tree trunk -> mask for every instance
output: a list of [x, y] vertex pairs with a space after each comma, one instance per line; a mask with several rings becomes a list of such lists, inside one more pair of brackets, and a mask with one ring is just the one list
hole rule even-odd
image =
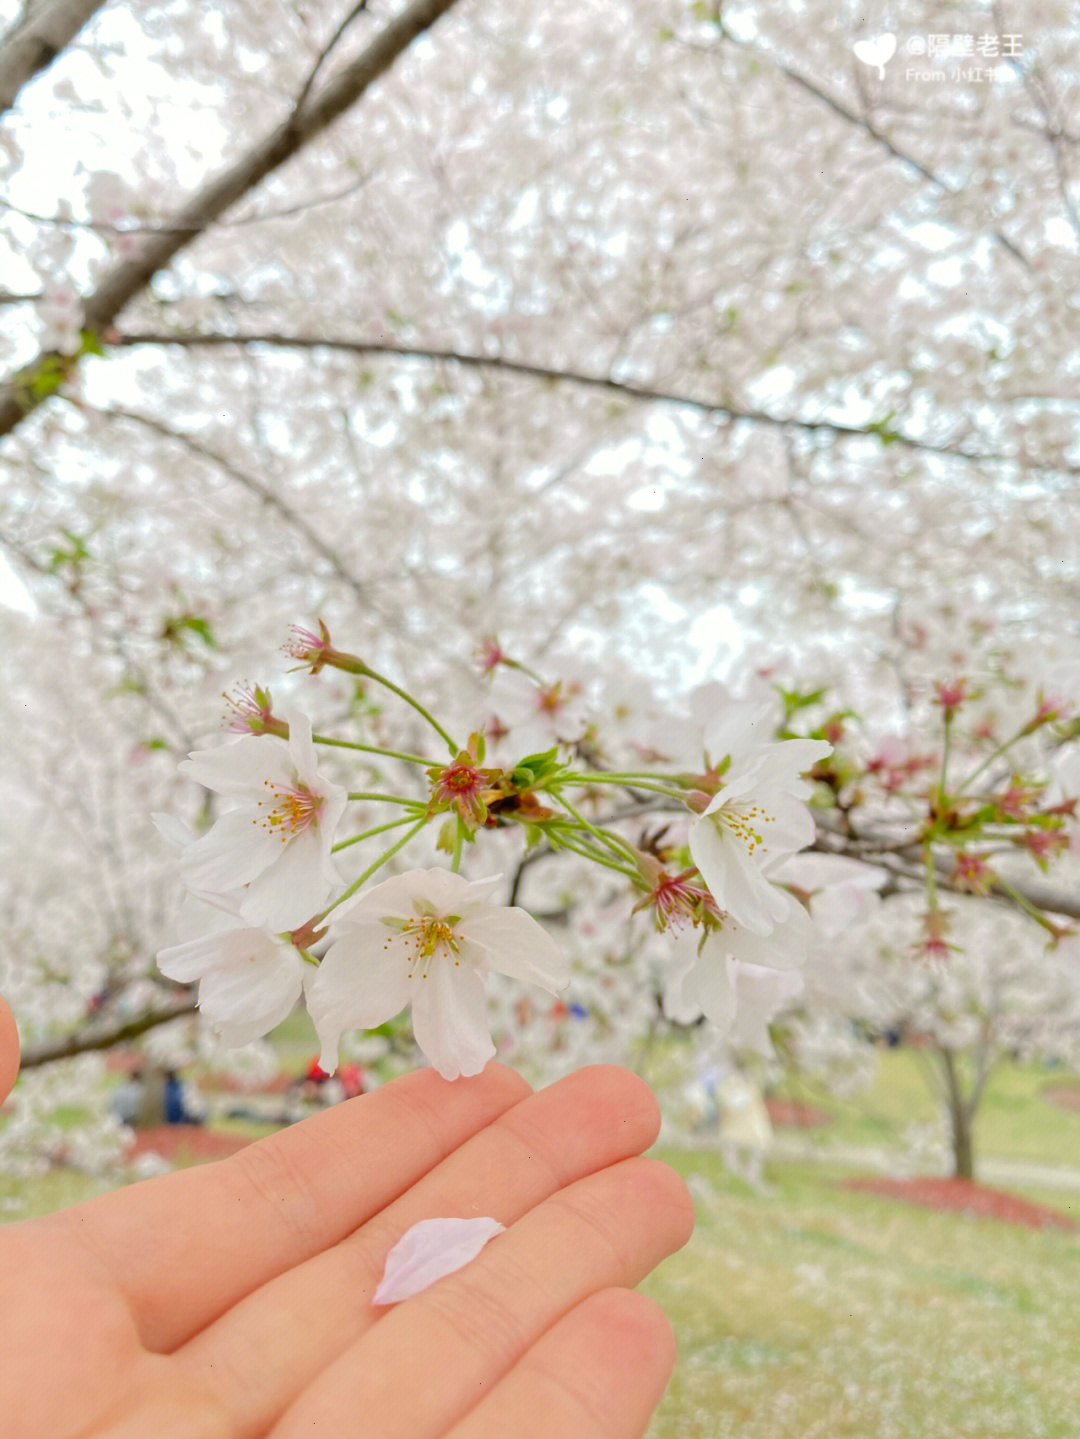
[[951, 1117], [954, 1177], [970, 1180], [974, 1179], [974, 1165], [971, 1116], [966, 1106], [961, 1104], [952, 1108]]
[[954, 1052], [942, 1046], [938, 1051], [941, 1058], [945, 1076], [952, 1144], [954, 1177], [969, 1180], [974, 1179], [973, 1124], [975, 1105], [965, 1101], [962, 1090]]

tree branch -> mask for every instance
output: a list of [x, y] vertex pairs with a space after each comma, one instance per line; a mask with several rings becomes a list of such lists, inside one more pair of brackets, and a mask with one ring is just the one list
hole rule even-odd
[[150, 1030], [181, 1016], [196, 1012], [197, 1004], [193, 995], [146, 1012], [141, 1016], [106, 1029], [84, 1030], [61, 1039], [46, 1042], [23, 1051], [20, 1066], [21, 1071], [87, 1052], [102, 1050], [139, 1037]]
[[113, 333], [109, 342], [118, 346], [175, 345], [189, 348], [255, 345], [306, 350], [322, 349], [369, 357], [386, 357], [454, 364], [463, 368], [496, 370], [552, 383], [567, 383], [611, 393], [633, 401], [672, 404], [726, 420], [739, 420], [776, 429], [847, 438], [877, 439], [884, 445], [895, 444], [911, 451], [980, 464], [1013, 464], [1027, 473], [1080, 476], [1080, 464], [1049, 464], [993, 451], [975, 451], [960, 445], [924, 441], [879, 423], [860, 426], [776, 414], [571, 369], [459, 350], [425, 346], [409, 346], [385, 342], [267, 332], [241, 334], [212, 331], [195, 333], [133, 332]]
[[336, 551], [317, 533], [303, 517], [261, 480], [235, 465], [223, 456], [193, 438], [149, 416], [117, 407], [109, 407], [92, 411], [104, 418], [122, 420], [139, 425], [183, 447], [189, 452], [213, 464], [276, 511], [289, 525], [302, 535], [312, 549], [326, 560], [335, 574], [348, 586], [360, 604], [372, 607], [373, 601], [367, 587], [350, 571]]
[[12, 108], [21, 89], [40, 72], [49, 67], [98, 9], [104, 4], [106, 0], [40, 0], [37, 4], [27, 7], [22, 18], [0, 39], [0, 115]]
[[[1009, 887], [1042, 912], [1080, 920], [1080, 896], [1058, 890], [1049, 885], [1009, 879]], [[872, 857], [859, 853], [850, 856], [873, 867], [883, 869], [897, 879], [909, 879], [919, 887], [925, 886], [925, 870], [918, 864], [906, 865], [892, 856], [882, 854]], [[942, 865], [937, 869], [936, 882], [938, 889], [971, 897], [971, 891], [951, 880], [946, 866]], [[985, 896], [994, 901], [1017, 908], [1016, 903], [1006, 891], [992, 885]], [[829, 847], [821, 852], [844, 855], [844, 848]]]
[[[67, 231], [115, 237], [170, 234], [190, 235], [201, 232], [203, 225], [182, 227], [166, 223], [120, 221], [116, 222], [91, 219], [82, 220], [60, 215], [46, 215], [20, 207], [0, 196], [0, 210], [17, 215], [34, 223]], [[291, 204], [241, 215], [216, 222], [219, 229], [234, 228], [302, 215], [314, 208], [333, 203], [357, 193], [367, 184], [375, 172], [371, 170], [364, 173], [338, 189], [309, 197]], [[31, 293], [16, 293], [0, 292], [0, 304], [36, 301], [42, 299], [42, 291]]]
[[345, 31], [367, 6], [367, 0], [356, 0], [350, 11], [346, 14], [318, 55], [294, 103], [293, 110], [294, 123], [297, 123], [313, 89], [317, 76], [331, 53], [341, 39]]
[[[99, 334], [111, 325], [124, 306], [148, 284], [151, 278], [246, 193], [324, 131], [362, 96], [419, 34], [430, 28], [456, 0], [415, 0], [411, 6], [387, 25], [368, 47], [328, 82], [319, 94], [310, 97], [226, 171], [195, 194], [178, 212], [168, 229], [146, 241], [139, 255], [115, 265], [82, 304], [87, 328]], [[48, 396], [33, 387], [33, 378], [57, 356], [46, 351], [3, 384], [0, 401], [0, 436], [9, 433]], [[72, 357], [60, 357], [69, 375], [78, 362]]]
[[[718, 16], [716, 21], [722, 39], [773, 65], [781, 73], [844, 121], [860, 129], [893, 158], [908, 166], [940, 193], [952, 197], [960, 193], [959, 189], [949, 184], [916, 157], [902, 149], [866, 115], [860, 115], [823, 88], [783, 62], [773, 53], [750, 41], [740, 40], [727, 29]], [[991, 230], [989, 236], [1027, 271], [1031, 271], [1031, 264], [1026, 255], [1001, 230]], [[714, 47], [683, 41], [679, 42], [695, 49], [708, 50]]]

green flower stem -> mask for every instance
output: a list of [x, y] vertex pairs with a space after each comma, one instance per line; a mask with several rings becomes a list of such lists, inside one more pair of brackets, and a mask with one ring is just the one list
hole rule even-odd
[[331, 853], [335, 853], [373, 836], [414, 822], [415, 814], [410, 814], [368, 829], [335, 844], [331, 848]]
[[631, 788], [659, 794], [685, 802], [686, 796], [686, 789], [675, 789], [659, 780], [655, 775], [645, 775], [639, 776], [632, 773], [603, 772], [599, 773], [570, 773], [559, 775], [560, 783], [589, 785], [600, 784], [613, 785], [622, 788]]
[[423, 705], [405, 690], [363, 662], [359, 672], [395, 694], [411, 707], [437, 732], [447, 745], [451, 756], [455, 756], [460, 752], [461, 748]]
[[937, 884], [935, 863], [932, 845], [926, 845], [924, 849], [924, 864], [926, 875], [926, 883], [928, 906], [931, 911], [936, 911], [938, 907]]
[[524, 674], [536, 684], [538, 688], [544, 689], [545, 685], [543, 678], [534, 670], [525, 664], [519, 661], [504, 658], [500, 662], [504, 667], [516, 670]]
[[994, 880], [994, 888], [1003, 893], [1032, 919], [1057, 939], [1061, 933], [1041, 910], [1010, 884], [995, 873]]
[[568, 850], [593, 863], [598, 864], [631, 880], [641, 877], [637, 868], [632, 869], [614, 858], [610, 851], [589, 844], [584, 841], [576, 842], [561, 834], [558, 841], [558, 848]]
[[354, 881], [322, 912], [324, 917], [359, 890], [370, 877], [409, 842], [418, 832], [428, 824], [428, 818], [424, 816], [395, 844], [390, 847]]
[[451, 869], [454, 874], [459, 873], [464, 842], [466, 835], [466, 828], [460, 815], [457, 816]]
[[430, 768], [433, 762], [428, 758], [407, 753], [314, 733], [312, 737], [315, 743], [379, 755]]
[[1025, 737], [1025, 731], [1021, 730], [997, 746], [958, 787], [953, 795], [953, 799], [961, 797], [989, 767], [1023, 737]]
[[620, 859], [634, 862], [636, 858], [635, 850], [620, 836], [594, 825], [571, 804], [561, 793], [552, 796], [560, 804], [573, 816], [581, 828], [585, 830], [595, 839], [617, 854]]
[[418, 801], [402, 796], [378, 792], [358, 791], [350, 791], [346, 797], [351, 801], [364, 801], [390, 803], [396, 804], [406, 808], [416, 808]]
[[942, 759], [941, 764], [940, 789], [943, 798], [946, 794], [947, 770], [950, 753], [950, 747], [952, 728], [952, 716], [947, 711], [944, 718], [944, 729]]

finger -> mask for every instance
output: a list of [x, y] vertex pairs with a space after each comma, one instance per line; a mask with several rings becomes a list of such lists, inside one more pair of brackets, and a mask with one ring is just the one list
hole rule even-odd
[[666, 1386], [676, 1359], [675, 1341], [669, 1321], [655, 1302], [632, 1290], [608, 1289], [590, 1296], [546, 1332], [471, 1413], [445, 1435], [445, 1439], [487, 1439], [509, 1434], [522, 1439], [641, 1439]]
[[649, 1147], [659, 1130], [659, 1111], [653, 1094], [638, 1077], [625, 1070], [604, 1066], [580, 1071], [521, 1102], [472, 1138], [404, 1195], [342, 1244], [259, 1290], [191, 1341], [182, 1352], [194, 1384], [214, 1388], [237, 1433], [263, 1433], [321, 1372], [387, 1312], [369, 1304], [389, 1251], [404, 1232], [422, 1218], [488, 1215], [508, 1226], [566, 1185]]
[[552, 1196], [495, 1239], [468, 1266], [393, 1309], [310, 1386], [271, 1433], [271, 1439], [307, 1439], [312, 1433], [340, 1431], [362, 1414], [382, 1439], [438, 1439], [508, 1372], [547, 1329], [598, 1289], [633, 1286], [665, 1257], [686, 1242], [693, 1225], [692, 1208], [685, 1186], [674, 1171], [657, 1161], [637, 1157], [595, 1173]]
[[13, 1086], [18, 1073], [20, 1061], [20, 1041], [17, 1027], [13, 1014], [3, 997], [0, 995], [0, 1105], [5, 1101]]
[[40, 1223], [66, 1225], [104, 1267], [129, 1302], [143, 1342], [152, 1351], [169, 1352], [269, 1280], [334, 1245], [409, 1188], [463, 1142], [530, 1092], [528, 1084], [513, 1071], [492, 1063], [480, 1076], [448, 1082], [430, 1069], [412, 1073], [372, 1093], [337, 1106], [251, 1146], [223, 1162], [151, 1180], [65, 1210]]

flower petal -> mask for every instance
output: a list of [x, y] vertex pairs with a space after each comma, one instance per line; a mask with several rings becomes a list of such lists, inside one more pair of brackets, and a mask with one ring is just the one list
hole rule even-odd
[[518, 907], [486, 909], [462, 923], [460, 932], [469, 949], [479, 951], [481, 968], [500, 972], [520, 981], [535, 984], [553, 993], [565, 988], [570, 980], [569, 966], [558, 945], [534, 918]]
[[164, 812], [152, 812], [151, 818], [154, 825], [159, 834], [168, 844], [177, 849], [182, 849], [193, 841], [194, 837], [190, 829], [177, 816]]
[[387, 927], [371, 922], [353, 927], [331, 945], [317, 969], [305, 976], [305, 993], [308, 1010], [318, 1034], [327, 1072], [336, 1068], [337, 1043], [342, 1032], [352, 1028], [371, 1029], [401, 1012], [409, 1002], [410, 990], [404, 936], [393, 936], [387, 945]]
[[281, 705], [281, 716], [289, 726], [288, 747], [290, 758], [300, 781], [313, 788], [321, 788], [322, 783], [317, 768], [316, 752], [312, 739], [312, 727], [310, 719], [292, 704]]
[[243, 1045], [263, 1035], [287, 1017], [301, 994], [303, 962], [295, 950], [261, 929], [232, 927], [163, 950], [158, 956], [158, 966], [164, 975], [184, 984], [199, 980], [199, 1010], [229, 1045]]
[[328, 898], [336, 877], [326, 846], [317, 832], [312, 831], [298, 836], [279, 850], [277, 858], [250, 882], [240, 904], [241, 915], [250, 924], [263, 926], [276, 931], [296, 928], [313, 915]]
[[265, 780], [284, 786], [293, 784], [293, 764], [289, 750], [280, 738], [269, 735], [243, 737], [235, 741], [204, 750], [193, 751], [178, 767], [178, 771], [217, 793], [245, 798], [262, 797]]
[[181, 876], [190, 889], [224, 893], [238, 889], [255, 878], [281, 855], [281, 844], [278, 838], [252, 822], [250, 812], [236, 809], [220, 817], [209, 831], [200, 836], [186, 847], [180, 859]]
[[435, 868], [408, 872], [383, 881], [371, 888], [360, 891], [358, 895], [339, 907], [332, 921], [332, 927], [344, 929], [352, 920], [364, 921], [385, 916], [395, 916], [408, 919], [424, 914], [461, 914], [470, 909], [489, 902], [502, 883], [502, 876], [496, 876], [480, 881], [469, 881], [446, 869]]
[[438, 1218], [421, 1221], [411, 1227], [392, 1248], [387, 1257], [383, 1277], [376, 1289], [372, 1302], [376, 1305], [396, 1303], [420, 1293], [440, 1278], [457, 1271], [473, 1259], [494, 1236], [505, 1231], [505, 1226], [489, 1216], [473, 1218]]
[[731, 758], [733, 768], [742, 768], [743, 760], [760, 751], [762, 746], [772, 741], [776, 718], [776, 704], [772, 701], [743, 700], [737, 701], [727, 698], [719, 712], [704, 727], [704, 748], [713, 764], [717, 764], [727, 756]]
[[714, 936], [709, 936], [700, 948], [698, 934], [690, 931], [681, 931], [674, 936], [672, 965], [665, 978], [664, 991], [664, 1009], [668, 1017], [680, 1023], [691, 1023], [702, 1014], [723, 1032], [729, 1029], [735, 1018], [736, 998], [731, 976], [731, 966]]
[[289, 1016], [301, 994], [303, 962], [296, 953], [281, 945], [275, 945], [276, 954], [266, 954], [212, 970], [204, 976], [199, 985], [199, 1010], [228, 1046], [242, 1046], [266, 1034]]
[[435, 1069], [447, 1080], [479, 1073], [496, 1052], [491, 1040], [483, 984], [478, 974], [468, 965], [455, 966], [444, 958], [432, 963], [425, 979], [415, 984], [412, 1013], [415, 1040]]
[[783, 895], [764, 875], [760, 865], [747, 855], [741, 840], [724, 831], [709, 818], [703, 816], [691, 825], [689, 839], [691, 854], [702, 876], [721, 909], [731, 914], [737, 922], [758, 934], [768, 934], [775, 925], [788, 914]]
[[729, 956], [738, 961], [779, 971], [793, 970], [806, 962], [813, 933], [813, 922], [804, 906], [792, 896], [778, 888], [775, 893], [786, 906], [786, 914], [767, 935], [763, 936], [731, 922], [726, 922], [719, 936], [719, 944]]
[[735, 1032], [741, 1042], [767, 1057], [772, 1056], [775, 1050], [767, 1029], [774, 1017], [803, 991], [803, 976], [796, 972], [782, 972], [752, 964], [732, 961], [730, 969], [737, 1001]]

